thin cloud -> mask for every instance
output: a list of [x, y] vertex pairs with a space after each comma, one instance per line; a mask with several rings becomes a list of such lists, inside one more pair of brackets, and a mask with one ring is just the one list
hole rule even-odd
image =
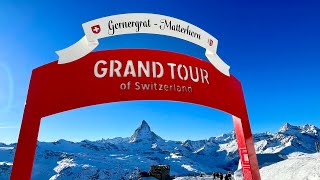
[[0, 129], [15, 129], [19, 127], [13, 126], [0, 126]]

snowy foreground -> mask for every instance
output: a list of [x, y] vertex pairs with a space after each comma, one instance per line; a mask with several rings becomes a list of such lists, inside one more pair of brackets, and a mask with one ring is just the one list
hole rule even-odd
[[[161, 164], [165, 164], [170, 165], [170, 175], [179, 176], [178, 180], [201, 180], [212, 179], [212, 176], [196, 177], [193, 175], [206, 174], [210, 175], [214, 172], [219, 172], [226, 173], [229, 171], [241, 174], [237, 171], [239, 159], [236, 140], [233, 132], [216, 137], [212, 137], [206, 140], [190, 141], [192, 140], [179, 141], [164, 140], [152, 131], [147, 122], [143, 121], [141, 125], [136, 129], [131, 137], [123, 138], [106, 139], [95, 141], [90, 141], [86, 140], [79, 142], [73, 142], [64, 140], [60, 140], [56, 142], [38, 142], [37, 149], [32, 176], [32, 180], [39, 180], [48, 179], [52, 180], [65, 179], [125, 179], [137, 179], [140, 171], [149, 171], [150, 165]], [[298, 126], [294, 126], [287, 123], [275, 134], [269, 133], [264, 133], [254, 134], [255, 146], [259, 163], [261, 170], [262, 180], [320, 180], [320, 164], [318, 155], [316, 154], [315, 142], [319, 141], [320, 129], [312, 125]], [[0, 180], [7, 180], [10, 176], [16, 144], [6, 144], [0, 143]]]
[[277, 179], [282, 180], [320, 180], [320, 155], [319, 153], [317, 154], [308, 154], [295, 157], [289, 157], [289, 159], [280, 162], [264, 167], [260, 170], [260, 172], [262, 176], [262, 180], [273, 180]]
[[[320, 153], [310, 154], [298, 153], [294, 153], [289, 156], [289, 158], [283, 161], [267, 166], [263, 167], [260, 171], [262, 180], [320, 180]], [[204, 177], [196, 176], [197, 177], [192, 176], [188, 176], [175, 178], [175, 180], [212, 180], [214, 176], [208, 175], [202, 176]], [[241, 170], [236, 173], [235, 180], [242, 180], [241, 174]]]
[[209, 175], [201, 177], [200, 176], [194, 177], [193, 176], [179, 177], [175, 178], [175, 180], [213, 180], [213, 176]]
[[[264, 180], [316, 180], [320, 180], [320, 153], [309, 154], [301, 153], [293, 153], [288, 156], [288, 159], [279, 162], [266, 166], [260, 169], [261, 179]], [[235, 180], [242, 180], [241, 170], [239, 170], [235, 172]]]

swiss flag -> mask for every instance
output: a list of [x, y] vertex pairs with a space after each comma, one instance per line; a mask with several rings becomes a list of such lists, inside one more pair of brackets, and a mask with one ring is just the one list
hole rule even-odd
[[94, 34], [96, 34], [100, 33], [101, 30], [100, 25], [94, 25], [96, 26], [92, 26], [91, 29]]

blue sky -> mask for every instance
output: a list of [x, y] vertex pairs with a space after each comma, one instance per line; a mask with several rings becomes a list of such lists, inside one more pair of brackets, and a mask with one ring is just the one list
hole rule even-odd
[[[130, 0], [114, 1], [72, 1], [59, 0], [55, 1], [23, 1], [5, 0], [0, 3], [0, 142], [16, 142], [18, 135], [29, 82], [32, 69], [57, 59], [56, 51], [64, 48], [76, 42], [84, 35], [81, 24], [88, 21], [102, 17], [116, 14], [136, 12], [155, 13], [175, 17], [191, 23], [207, 31], [219, 40], [218, 53], [222, 59], [231, 66], [231, 73], [242, 81], [253, 132], [276, 131], [286, 122], [297, 125], [312, 124], [320, 126], [320, 73], [318, 69], [320, 64], [320, 14], [319, 10], [320, 6], [316, 1], [303, 1], [277, 2], [269, 1], [265, 3], [244, 1], [176, 1], [164, 0], [154, 3], [144, 0], [134, 1]], [[91, 140], [121, 136], [130, 136], [143, 119], [147, 121], [155, 132], [164, 138], [181, 140], [188, 139], [201, 139], [231, 131], [233, 126], [230, 115], [216, 110], [201, 106], [183, 103], [159, 101], [140, 101], [136, 102], [113, 103], [79, 109], [44, 118], [41, 125], [39, 140], [46, 141], [51, 141], [63, 138], [76, 141], [87, 139]], [[184, 53], [204, 59], [204, 49], [190, 43], [175, 38], [156, 35], [124, 35], [101, 40], [97, 50], [124, 48], [143, 48], [160, 49]]]

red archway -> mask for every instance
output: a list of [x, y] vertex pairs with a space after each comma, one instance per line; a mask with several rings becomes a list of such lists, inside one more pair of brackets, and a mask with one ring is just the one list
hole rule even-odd
[[[211, 107], [232, 114], [241, 161], [243, 169], [243, 174], [246, 180], [252, 179], [256, 180], [260, 179], [259, 169], [243, 93], [240, 81], [232, 76], [226, 76], [220, 72], [208, 62], [186, 55], [165, 51], [141, 49], [122, 49], [93, 52], [74, 62], [66, 64], [59, 64], [55, 61], [33, 70], [30, 83], [18, 142], [11, 175], [11, 179], [18, 180], [31, 178], [33, 164], [41, 118], [65, 111], [87, 106], [105, 103], [135, 100], [165, 100], [187, 102]], [[149, 90], [144, 89], [149, 83]]]

